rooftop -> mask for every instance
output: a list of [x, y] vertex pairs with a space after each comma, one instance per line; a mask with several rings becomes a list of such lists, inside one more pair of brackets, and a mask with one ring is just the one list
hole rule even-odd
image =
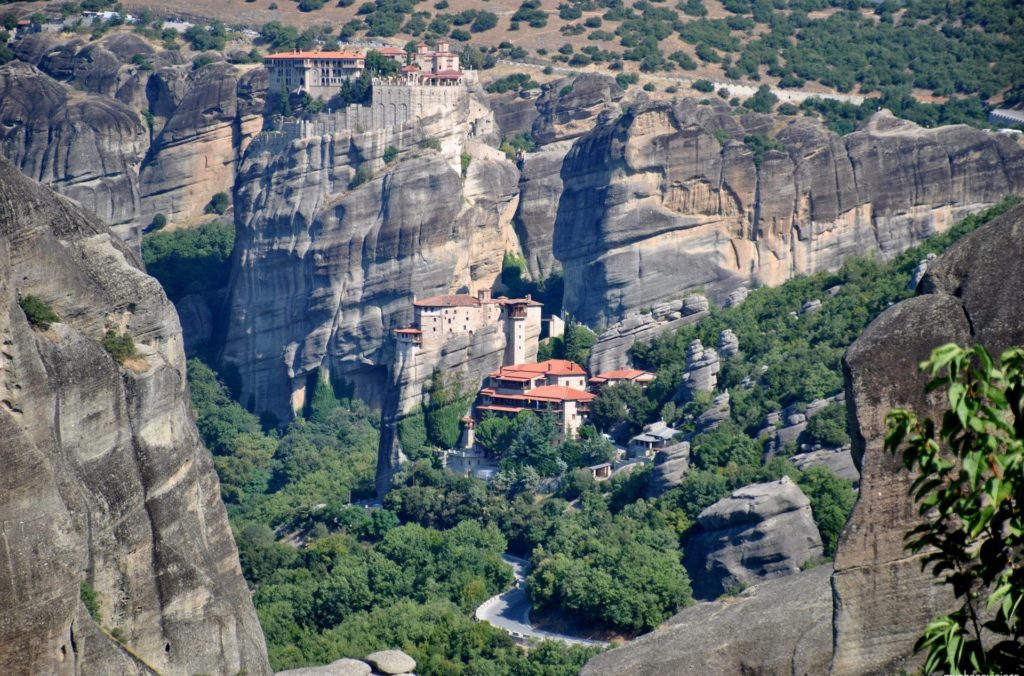
[[[538, 401], [551, 402], [574, 401], [589, 402], [595, 399], [597, 395], [584, 391], [564, 386], [550, 385], [541, 386], [520, 394], [510, 394], [500, 393], [492, 388], [485, 388], [480, 391], [481, 395], [498, 399], [516, 401]], [[494, 404], [480, 407], [493, 409]]]
[[464, 76], [461, 71], [449, 70], [445, 70], [427, 74], [425, 77], [435, 79], [458, 79]]
[[365, 59], [364, 54], [357, 52], [327, 51], [294, 51], [267, 55], [263, 59], [299, 59], [303, 60], [308, 59]]
[[586, 371], [579, 365], [572, 361], [560, 359], [552, 359], [537, 363], [516, 364], [502, 367], [498, 370], [488, 374], [492, 377], [511, 379], [529, 379], [541, 375], [570, 376], [587, 376]]
[[415, 300], [413, 305], [417, 307], [462, 307], [479, 306], [480, 302], [477, 298], [468, 294], [446, 294]]
[[647, 381], [656, 379], [655, 374], [637, 369], [619, 369], [599, 374], [590, 379], [592, 383], [602, 383], [614, 380], [632, 380]]

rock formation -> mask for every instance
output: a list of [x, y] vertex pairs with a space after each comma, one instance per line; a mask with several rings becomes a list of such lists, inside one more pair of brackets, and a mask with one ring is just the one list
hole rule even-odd
[[[0, 550], [0, 599], [0, 672], [7, 674], [195, 674], [269, 674], [264, 640], [241, 569], [211, 459], [199, 438], [190, 409], [180, 328], [173, 308], [156, 281], [143, 273], [139, 259], [95, 217], [22, 175], [9, 161], [0, 158], [0, 393], [0, 532], [4, 545]], [[139, 353], [119, 365], [98, 342], [106, 330], [131, 333]], [[19, 302], [31, 294], [49, 304], [60, 318], [47, 329], [31, 325]], [[83, 584], [94, 589], [100, 617], [94, 619], [80, 597]]]
[[104, 96], [86, 95], [52, 79], [32, 66], [14, 61], [0, 68], [0, 151], [30, 177], [77, 201], [113, 227], [127, 241], [138, 241], [138, 216], [141, 204], [138, 171], [148, 146], [148, 133], [136, 113], [119, 101]]
[[[719, 304], [740, 285], [752, 282], [775, 285], [796, 274], [837, 268], [846, 256], [874, 251], [887, 257], [952, 224], [957, 219], [1024, 188], [1024, 150], [1008, 139], [964, 126], [924, 129], [882, 111], [855, 132], [841, 138], [814, 121], [797, 118], [773, 135], [786, 151], [768, 150], [760, 157], [740, 141], [720, 143], [714, 132], [721, 121], [712, 108], [691, 103], [639, 103], [616, 120], [601, 124], [577, 140], [562, 164], [563, 188], [554, 229], [553, 253], [565, 270], [565, 305], [579, 320], [600, 328], [621, 320], [634, 310], [700, 286]], [[747, 134], [765, 131], [763, 115], [729, 120]]]
[[393, 649], [374, 652], [360, 660], [348, 658], [343, 658], [327, 665], [297, 668], [281, 672], [277, 672], [277, 676], [396, 676], [402, 675], [413, 676], [417, 661], [402, 651]]
[[720, 332], [718, 344], [718, 353], [724, 357], [729, 357], [739, 353], [739, 340], [732, 329], [725, 329]]
[[[285, 132], [260, 136], [248, 152], [235, 195], [240, 257], [236, 260], [230, 300], [231, 322], [222, 358], [241, 369], [243, 400], [259, 412], [270, 410], [284, 421], [303, 402], [307, 375], [323, 369], [354, 384], [358, 396], [378, 405], [383, 403], [395, 357], [391, 333], [413, 320], [413, 298], [459, 291], [490, 288], [499, 277], [504, 251], [517, 249], [511, 221], [517, 202], [517, 172], [503, 154], [474, 140], [494, 129], [488, 109], [476, 107], [393, 129], [365, 132], [329, 129], [331, 119], [328, 115]], [[387, 166], [382, 158], [389, 145], [400, 149], [399, 162]], [[357, 167], [374, 176], [363, 183], [354, 182]], [[472, 157], [462, 177], [460, 155], [463, 151]], [[439, 141], [440, 152], [424, 145], [429, 140]]]
[[[48, 33], [29, 35], [17, 43], [16, 60], [0, 68], [0, 151], [27, 174], [82, 204], [112, 226], [130, 245], [138, 246], [140, 231], [159, 212], [176, 221], [200, 215], [214, 193], [232, 191], [239, 161], [249, 141], [261, 128], [267, 77], [262, 68], [215, 63], [196, 70], [177, 53], [157, 50], [139, 36], [128, 33], [113, 33], [93, 42], [78, 38], [67, 41]], [[132, 62], [137, 54], [144, 63]]]
[[806, 563], [822, 556], [822, 541], [812, 517], [809, 500], [787, 476], [778, 481], [747, 486], [736, 491], [702, 511], [697, 520], [698, 529], [685, 546], [686, 564], [691, 576], [695, 598], [713, 599], [732, 589], [775, 577], [794, 574]]
[[239, 163], [250, 141], [262, 129], [267, 77], [263, 68], [243, 70], [225, 63], [208, 65], [189, 75], [184, 84], [186, 93], [170, 114], [153, 143], [140, 174], [142, 189], [142, 221], [148, 223], [157, 212], [174, 220], [200, 215], [214, 193], [232, 191]]
[[612, 77], [595, 73], [585, 73], [574, 78], [559, 80], [547, 88], [536, 103], [539, 115], [533, 124], [532, 137], [542, 145], [579, 137], [593, 128], [597, 122], [613, 117], [619, 113], [618, 103], [623, 97], [623, 90]]
[[837, 548], [833, 586], [836, 601], [834, 673], [882, 673], [914, 668], [921, 658], [911, 659], [913, 645], [930, 619], [951, 609], [952, 594], [920, 569], [920, 557], [906, 553], [903, 534], [917, 524], [916, 511], [906, 491], [912, 479], [898, 458], [884, 451], [885, 416], [893, 407], [905, 407], [937, 420], [948, 403], [943, 392], [923, 393], [928, 377], [916, 368], [936, 347], [947, 342], [980, 343], [995, 355], [1010, 346], [1024, 344], [1024, 266], [1024, 207], [1018, 207], [966, 237], [932, 263], [920, 286], [923, 294], [893, 306], [878, 317], [848, 351], [845, 361], [848, 403], [853, 419], [853, 456], [861, 471], [861, 494]]
[[545, 278], [562, 268], [552, 254], [553, 224], [557, 213], [559, 197], [563, 187], [561, 174], [562, 162], [572, 146], [572, 141], [561, 141], [544, 146], [535, 152], [527, 153], [520, 167], [520, 199], [515, 218], [516, 231], [523, 250], [529, 272], [536, 278]]
[[690, 461], [690, 442], [683, 441], [661, 450], [656, 454], [654, 467], [649, 481], [646, 498], [651, 499], [658, 497], [668, 490], [679, 485], [689, 469]]
[[759, 583], [736, 596], [711, 603], [699, 603], [681, 611], [656, 630], [620, 647], [596, 656], [582, 669], [581, 676], [605, 676], [611, 674], [628, 674], [632, 676], [662, 676], [672, 674], [751, 674], [808, 676], [827, 673], [831, 654], [831, 632], [832, 600], [829, 582], [830, 566], [820, 566], [801, 573]]
[[714, 392], [717, 386], [717, 377], [721, 367], [720, 361], [717, 351], [713, 348], [704, 346], [699, 339], [694, 339], [688, 347], [687, 353], [686, 368], [681, 379], [675, 398], [678, 401], [688, 401], [701, 392], [707, 393]]

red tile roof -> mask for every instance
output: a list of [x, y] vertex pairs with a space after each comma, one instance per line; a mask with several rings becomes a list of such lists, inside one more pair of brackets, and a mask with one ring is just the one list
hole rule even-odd
[[511, 299], [503, 296], [493, 300], [503, 305], [521, 305], [542, 306], [543, 304], [531, 298], [515, 298]]
[[596, 395], [585, 391], [563, 386], [551, 385], [547, 385], [532, 389], [525, 395], [528, 399], [537, 400], [570, 401], [576, 401], [589, 402], [595, 399]]
[[452, 70], [445, 70], [428, 74], [427, 77], [435, 79], [460, 79], [464, 74], [460, 71]]
[[492, 377], [499, 378], [517, 376], [531, 376], [544, 375], [567, 376], [587, 376], [586, 371], [576, 363], [568, 360], [552, 359], [543, 362], [523, 364], [516, 364], [502, 367], [498, 370], [488, 374]]
[[316, 52], [306, 51], [304, 52], [284, 52], [265, 56], [263, 60], [270, 59], [336, 59], [365, 59], [364, 54], [357, 52], [325, 51]]
[[591, 382], [598, 384], [614, 380], [647, 381], [655, 380], [656, 375], [642, 370], [634, 369], [619, 369], [599, 374], [591, 378]]
[[383, 54], [405, 54], [405, 50], [401, 48], [393, 47], [380, 47], [373, 50]]
[[479, 306], [480, 302], [476, 297], [466, 294], [449, 294], [429, 297], [413, 301], [413, 305], [417, 307], [460, 307]]
[[402, 328], [396, 330], [395, 333], [400, 334], [420, 334], [423, 332], [419, 329], [413, 328]]

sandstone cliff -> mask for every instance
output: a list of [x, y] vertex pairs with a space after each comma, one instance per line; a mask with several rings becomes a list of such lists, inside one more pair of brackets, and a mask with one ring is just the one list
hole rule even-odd
[[[553, 253], [565, 269], [565, 307], [578, 318], [598, 328], [611, 324], [642, 308], [701, 286], [714, 301], [721, 303], [731, 290], [750, 282], [775, 285], [796, 274], [836, 268], [847, 255], [875, 251], [888, 256], [953, 223], [956, 219], [1024, 188], [1024, 151], [1011, 140], [964, 126], [924, 129], [882, 111], [858, 131], [841, 138], [805, 117], [775, 124], [767, 115], [723, 116], [714, 108], [689, 102], [637, 104], [616, 120], [600, 125], [576, 141], [561, 167], [563, 188], [554, 225]], [[728, 139], [768, 132], [784, 150], [767, 149], [758, 157], [749, 145]]]
[[943, 392], [923, 393], [928, 378], [916, 367], [936, 347], [946, 342], [981, 343], [994, 355], [1011, 346], [1024, 344], [1024, 233], [1024, 207], [1018, 207], [965, 238], [932, 263], [920, 287], [923, 294], [892, 307], [877, 318], [846, 354], [847, 402], [854, 419], [853, 451], [861, 472], [860, 496], [838, 547], [833, 581], [835, 646], [833, 673], [889, 673], [918, 663], [910, 660], [913, 644], [929, 620], [951, 608], [952, 595], [946, 588], [934, 586], [932, 577], [920, 571], [920, 556], [910, 556], [904, 549], [903, 534], [917, 524], [916, 511], [906, 492], [911, 480], [896, 456], [884, 452], [885, 416], [892, 407], [904, 407], [937, 419], [947, 403]]
[[[329, 116], [291, 126], [288, 130], [257, 138], [246, 157], [236, 192], [239, 258], [235, 261], [230, 302], [231, 322], [222, 360], [240, 368], [243, 398], [255, 411], [270, 411], [284, 420], [303, 402], [308, 375], [323, 369], [354, 384], [358, 395], [379, 406], [384, 400], [394, 359], [392, 331], [413, 321], [413, 298], [490, 287], [499, 276], [504, 251], [517, 248], [511, 221], [517, 199], [516, 167], [499, 152], [474, 140], [493, 133], [491, 112], [471, 98], [471, 105], [451, 116], [431, 118], [399, 128], [363, 132], [335, 129]], [[389, 145], [401, 151], [397, 162], [387, 165], [382, 158]], [[463, 177], [460, 156], [465, 151], [470, 159]]]
[[[156, 281], [142, 272], [139, 260], [96, 218], [19, 173], [12, 164], [0, 157], [0, 437], [0, 537], [0, 599], [0, 672], [7, 674], [214, 674], [269, 674], [263, 636], [245, 584], [209, 454], [200, 441], [190, 410], [180, 329], [175, 312]], [[98, 342], [107, 329], [131, 332], [139, 355], [119, 366]], [[61, 319], [45, 331], [31, 326], [18, 302], [31, 294], [51, 305]], [[94, 620], [79, 597], [83, 582], [94, 588], [102, 622]]]
[[[905, 407], [935, 419], [947, 405], [943, 392], [923, 393], [928, 379], [917, 367], [936, 347], [946, 342], [981, 343], [994, 353], [1024, 342], [1024, 216], [1023, 205], [969, 235], [932, 263], [919, 288], [922, 294], [891, 307], [877, 318], [846, 354], [847, 403], [853, 420], [853, 451], [861, 472], [860, 496], [838, 546], [830, 588], [813, 580], [826, 574], [822, 568], [762, 583], [736, 601], [702, 604], [685, 610], [656, 631], [590, 661], [583, 674], [622, 673], [825, 673], [830, 667], [833, 674], [887, 674], [918, 669], [922, 658], [913, 656], [913, 645], [930, 619], [953, 608], [953, 594], [920, 569], [920, 557], [905, 552], [903, 534], [919, 522], [907, 491], [911, 479], [898, 458], [884, 451], [885, 415], [894, 407]], [[743, 600], [749, 595], [765, 599], [764, 604]], [[831, 647], [822, 634], [831, 628]]]
[[[141, 228], [149, 224], [157, 212], [177, 221], [200, 215], [214, 193], [232, 191], [238, 164], [250, 139], [261, 130], [266, 86], [265, 72], [259, 67], [238, 67], [219, 62], [196, 70], [179, 53], [159, 50], [132, 33], [113, 33], [95, 42], [79, 38], [65, 40], [49, 33], [28, 35], [17, 44], [17, 60], [0, 68], [0, 151], [29, 176], [78, 201], [110, 225], [127, 241], [137, 247]], [[131, 61], [138, 54], [144, 63]]]

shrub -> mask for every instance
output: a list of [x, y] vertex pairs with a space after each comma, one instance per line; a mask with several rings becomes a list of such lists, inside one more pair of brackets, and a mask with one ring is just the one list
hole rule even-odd
[[704, 93], [709, 93], [714, 91], [714, 86], [712, 82], [708, 80], [704, 79], [700, 79], [692, 82], [692, 88], [697, 91]]
[[90, 583], [83, 580], [80, 584], [80, 599], [94, 621], [98, 624], [102, 624], [102, 616], [97, 597], [94, 589]]
[[383, 155], [383, 159], [386, 164], [390, 164], [392, 162], [396, 159], [399, 152], [395, 146], [388, 146], [385, 150]]
[[204, 210], [207, 213], [214, 213], [222, 216], [228, 209], [230, 205], [230, 196], [225, 192], [217, 192], [211, 199], [209, 203]]
[[50, 305], [36, 296], [32, 295], [27, 295], [19, 300], [19, 304], [30, 324], [43, 330], [48, 330], [51, 324], [61, 321], [59, 316], [55, 313]]
[[435, 138], [430, 138], [423, 141], [422, 145], [426, 148], [438, 151], [442, 150], [441, 149], [441, 144], [439, 139]]
[[847, 412], [845, 406], [838, 404], [830, 404], [810, 418], [800, 440], [805, 443], [818, 444], [827, 447], [839, 447], [851, 441], [847, 432]]
[[648, 82], [643, 85], [643, 90], [648, 92], [652, 92], [656, 91], [656, 86], [652, 83]]
[[370, 180], [373, 176], [373, 172], [367, 164], [361, 164], [356, 171], [352, 180], [349, 185], [350, 190], [351, 189], [355, 188]]
[[159, 230], [163, 229], [166, 225], [168, 220], [165, 214], [161, 213], [157, 213], [153, 218], [151, 225], [151, 230]]
[[111, 356], [116, 361], [122, 364], [128, 359], [136, 355], [136, 350], [132, 336], [126, 332], [120, 336], [112, 330], [108, 330], [105, 334], [101, 342], [102, 346]]
[[464, 179], [467, 175], [468, 171], [472, 158], [470, 154], [466, 152], [462, 152], [460, 157], [461, 165], [461, 174]]

